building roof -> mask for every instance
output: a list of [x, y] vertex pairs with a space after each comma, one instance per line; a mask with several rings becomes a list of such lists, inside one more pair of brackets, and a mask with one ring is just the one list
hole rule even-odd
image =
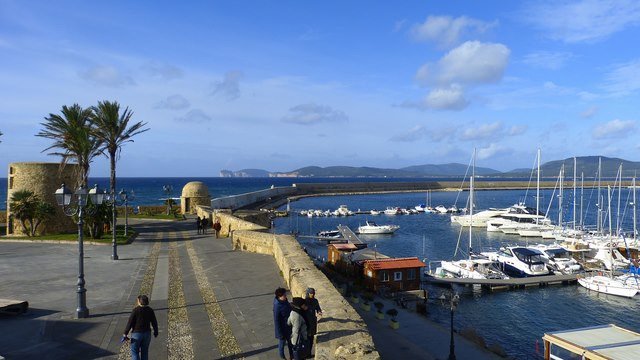
[[357, 248], [358, 247], [351, 243], [333, 243], [335, 244], [331, 244], [328, 246], [332, 246], [338, 250], [356, 250]]
[[394, 258], [373, 260], [369, 260], [365, 261], [365, 265], [374, 270], [398, 269], [407, 268], [414, 268], [425, 267], [426, 265], [416, 257], [408, 257], [406, 258]]
[[553, 346], [557, 346], [589, 359], [636, 359], [640, 358], [640, 334], [617, 326], [612, 324], [604, 325], [570, 330], [560, 331], [552, 333], [545, 333], [542, 339], [551, 343], [553, 354]]

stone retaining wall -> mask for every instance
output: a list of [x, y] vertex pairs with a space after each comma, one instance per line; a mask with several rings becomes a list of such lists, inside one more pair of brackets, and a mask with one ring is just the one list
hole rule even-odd
[[318, 270], [312, 261], [293, 236], [270, 234], [268, 229], [235, 217], [228, 212], [217, 210], [213, 212], [209, 209], [201, 209], [202, 213], [220, 220], [222, 227], [221, 236], [229, 236], [234, 249], [270, 255], [274, 257], [283, 277], [293, 296], [304, 297], [305, 292], [308, 287], [314, 287], [323, 310], [322, 319], [319, 323], [316, 337], [315, 354], [315, 359], [351, 359], [376, 360], [380, 358], [365, 323], [359, 315], [322, 272]]

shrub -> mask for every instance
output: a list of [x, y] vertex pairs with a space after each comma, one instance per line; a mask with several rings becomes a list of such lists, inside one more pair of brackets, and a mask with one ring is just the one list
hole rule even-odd
[[391, 318], [391, 321], [396, 321], [396, 318], [398, 314], [398, 310], [394, 308], [387, 310], [387, 316], [388, 314]]

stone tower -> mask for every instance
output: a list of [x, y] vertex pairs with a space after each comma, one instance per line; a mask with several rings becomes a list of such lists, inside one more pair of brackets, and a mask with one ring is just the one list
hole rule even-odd
[[19, 221], [13, 220], [10, 203], [12, 195], [15, 191], [22, 190], [30, 190], [42, 200], [51, 204], [56, 208], [56, 214], [50, 219], [42, 223], [38, 228], [37, 235], [64, 233], [69, 233], [77, 230], [77, 225], [72, 218], [65, 215], [62, 210], [57, 204], [54, 194], [57, 189], [64, 183], [71, 189], [75, 189], [78, 185], [76, 183], [80, 169], [77, 164], [67, 164], [63, 169], [59, 163], [23, 162], [18, 163], [10, 163], [8, 171], [7, 212], [7, 235], [25, 235], [22, 227]]
[[183, 214], [192, 214], [196, 213], [196, 208], [198, 205], [207, 206], [211, 206], [211, 198], [209, 194], [208, 187], [202, 182], [198, 181], [194, 181], [186, 184], [183, 188], [181, 198], [181, 210]]

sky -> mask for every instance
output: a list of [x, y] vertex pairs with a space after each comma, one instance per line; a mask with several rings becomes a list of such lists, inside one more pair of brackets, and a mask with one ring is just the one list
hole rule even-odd
[[[639, 162], [640, 74], [640, 2], [633, 0], [603, 1], [382, 1], [374, 0], [274, 1], [38, 1], [0, 0], [0, 153], [0, 169], [8, 169], [8, 163], [28, 161], [60, 162], [46, 151], [52, 140], [36, 137], [49, 114], [59, 114], [63, 105], [92, 106], [103, 100], [116, 101], [134, 112], [133, 121], [147, 122], [150, 129], [123, 147], [116, 171], [122, 177], [218, 176], [220, 170], [260, 169], [285, 172], [306, 166], [361, 166], [395, 168], [424, 164], [467, 163], [477, 148], [477, 165], [504, 171], [535, 166], [537, 148], [541, 148], [541, 163], [578, 156], [601, 155]], [[91, 163], [91, 176], [109, 176], [109, 160], [101, 156]]]

